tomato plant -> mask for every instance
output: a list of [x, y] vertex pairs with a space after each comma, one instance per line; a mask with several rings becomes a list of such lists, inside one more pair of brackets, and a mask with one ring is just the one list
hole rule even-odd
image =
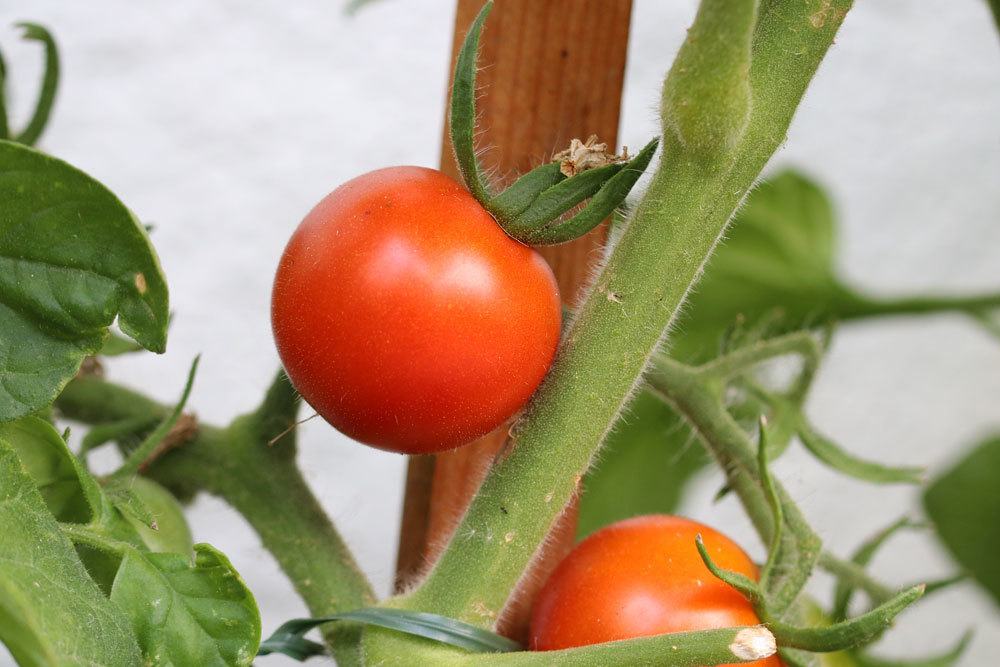
[[[446, 665], [461, 667], [784, 665], [957, 665], [970, 643], [968, 633], [938, 654], [909, 661], [879, 657], [876, 643], [916, 600], [970, 579], [1000, 600], [996, 562], [1000, 440], [991, 436], [921, 490], [923, 518], [902, 516], [851, 550], [825, 541], [770, 463], [798, 445], [831, 471], [868, 484], [926, 485], [924, 467], [873, 461], [832, 440], [807, 409], [815, 382], [841, 324], [882, 317], [957, 313], [991, 335], [1000, 334], [1000, 292], [877, 297], [838, 272], [833, 207], [820, 184], [792, 170], [761, 175], [786, 139], [799, 103], [839, 34], [852, 0], [702, 0], [662, 85], [658, 135], [633, 154], [614, 140], [632, 2], [500, 2], [481, 67], [476, 62], [492, 2], [460, 0], [443, 171], [397, 166], [362, 175], [334, 190], [308, 214], [286, 247], [274, 280], [271, 316], [281, 369], [255, 406], [220, 426], [200, 419], [187, 407], [199, 363], [194, 359], [179, 399], [169, 406], [113, 380], [121, 355], [165, 351], [172, 303], [150, 225], [94, 177], [38, 148], [57, 98], [61, 58], [53, 34], [37, 23], [18, 24], [42, 50], [44, 69], [31, 117], [9, 119], [6, 93], [17, 69], [0, 63], [0, 643], [22, 665], [246, 665], [275, 652], [300, 660], [326, 654], [342, 665]], [[414, 455], [406, 483], [430, 492], [407, 495], [400, 553], [416, 545], [416, 567], [398, 567], [397, 591], [382, 601], [309, 482], [329, 483], [299, 459], [299, 412], [304, 398], [335, 427], [367, 445]], [[253, 588], [219, 549], [193, 540], [181, 505], [211, 493], [244, 518], [308, 609], [309, 618], [266, 619], [266, 640]], [[707, 526], [667, 514], [682, 500], [685, 480], [712, 461], [721, 499], [741, 505], [766, 554], [758, 567], [734, 542]], [[927, 530], [949, 549], [962, 571], [929, 581], [908, 581], [902, 571], [878, 578], [868, 568], [881, 548], [903, 530]], [[482, 70], [507, 98], [483, 119], [507, 132], [495, 145], [513, 158], [490, 173], [477, 142], [477, 73]], [[578, 505], [582, 539], [533, 601], [532, 587], [571, 537]], [[536, 251], [535, 245], [583, 249], [567, 272], [560, 249]], [[807, 587], [818, 570], [831, 579], [827, 596]], [[491, 439], [457, 452], [445, 452], [497, 427]], [[852, 493], [837, 504], [861, 514]], [[521, 621], [534, 600], [530, 632]], [[649, 179], [629, 200], [647, 166]]]
[[394, 167], [359, 176], [334, 190], [308, 214], [287, 245], [276, 273], [272, 302], [272, 323], [278, 350], [289, 378], [306, 401], [334, 427], [357, 440], [383, 449], [414, 454], [432, 453], [465, 444], [499, 426], [523, 406], [547, 372], [559, 340], [561, 314], [558, 289], [551, 271], [538, 253], [507, 236], [481, 204], [458, 183], [439, 172], [419, 167]]
[[[648, 515], [620, 521], [605, 527], [586, 538], [559, 564], [538, 595], [533, 609], [529, 634], [531, 649], [545, 651], [660, 634], [755, 624], [760, 622], [749, 601], [733, 588], [713, 576], [702, 560], [694, 539], [700, 534], [715, 563], [754, 580], [758, 577], [758, 569], [744, 551], [726, 536], [707, 526], [685, 518], [666, 515]], [[752, 663], [761, 667], [778, 667], [781, 661], [774, 657]]]

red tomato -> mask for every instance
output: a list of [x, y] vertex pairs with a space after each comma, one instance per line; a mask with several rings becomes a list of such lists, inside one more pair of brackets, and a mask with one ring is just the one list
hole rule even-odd
[[561, 310], [557, 286], [550, 268], [539, 254], [507, 236], [483, 207], [459, 184], [438, 171], [416, 167], [393, 167], [362, 175], [335, 189], [306, 216], [286, 247], [276, 274], [272, 299], [272, 326], [279, 354], [292, 384], [321, 416], [346, 435], [377, 448], [412, 454], [432, 453], [463, 445], [496, 428], [522, 408], [542, 380], [553, 359], [560, 336]]
[[[696, 535], [701, 534], [711, 556], [718, 565], [756, 579], [759, 573], [750, 558], [732, 541], [712, 528], [684, 518], [662, 515], [650, 515], [617, 522], [598, 531], [581, 542], [557, 567], [539, 594], [532, 612], [530, 640], [532, 650], [552, 650], [659, 634], [737, 626], [756, 625], [760, 623], [750, 603], [738, 592], [713, 576], [702, 561], [695, 543]], [[760, 667], [781, 667], [780, 659], [774, 656], [748, 664]]]

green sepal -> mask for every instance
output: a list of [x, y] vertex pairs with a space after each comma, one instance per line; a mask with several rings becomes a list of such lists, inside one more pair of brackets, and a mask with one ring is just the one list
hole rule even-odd
[[695, 539], [698, 551], [705, 565], [714, 576], [738, 591], [752, 603], [755, 608], [763, 608], [765, 601], [761, 590], [755, 582], [744, 574], [722, 568], [715, 564], [708, 551], [700, 534]]
[[560, 163], [556, 161], [541, 165], [521, 176], [509, 187], [494, 197], [489, 203], [489, 210], [499, 219], [504, 220], [513, 219], [525, 212], [543, 191], [566, 179], [562, 172]]
[[475, 133], [476, 111], [475, 105], [476, 83], [476, 60], [481, 32], [486, 18], [492, 9], [492, 1], [485, 3], [467, 32], [457, 59], [452, 86], [449, 122], [449, 128], [452, 145], [461, 176], [467, 188], [479, 202], [485, 204], [492, 197], [483, 175], [476, 155], [475, 144]]
[[[524, 236], [525, 242], [536, 245], [549, 245], [563, 243], [579, 237], [589, 232], [610, 216], [623, 204], [627, 196], [650, 162], [660, 140], [654, 138], [630, 161], [621, 165], [610, 165], [618, 167], [591, 197], [589, 202], [582, 210], [567, 221], [550, 225], [542, 224], [529, 230]], [[571, 182], [591, 172], [584, 172], [565, 181], [552, 189]], [[557, 220], [559, 215], [576, 205], [577, 201], [552, 218]], [[534, 206], [523, 214], [528, 215]], [[542, 200], [545, 193], [538, 198], [538, 202]]]
[[517, 239], [528, 239], [539, 232], [541, 228], [582, 202], [586, 199], [594, 196], [608, 180], [624, 168], [624, 163], [616, 163], [583, 171], [572, 177], [561, 181], [542, 192], [535, 200], [528, 209], [513, 219], [498, 221], [507, 233]]

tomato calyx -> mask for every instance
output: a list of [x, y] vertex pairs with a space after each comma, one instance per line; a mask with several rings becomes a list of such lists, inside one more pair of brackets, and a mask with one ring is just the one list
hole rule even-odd
[[759, 424], [759, 436], [757, 456], [758, 470], [762, 489], [770, 507], [774, 527], [767, 560], [761, 570], [759, 581], [755, 581], [741, 573], [723, 568], [714, 562], [700, 535], [695, 540], [698, 552], [705, 565], [714, 576], [738, 591], [751, 603], [756, 614], [774, 635], [779, 646], [786, 649], [797, 649], [813, 652], [827, 652], [853, 648], [869, 642], [881, 635], [892, 623], [895, 617], [924, 594], [926, 585], [918, 585], [906, 589], [865, 613], [827, 626], [801, 627], [790, 624], [783, 619], [786, 606], [782, 604], [780, 588], [771, 595], [775, 578], [783, 567], [781, 552], [782, 535], [785, 522], [781, 499], [770, 473], [768, 462], [766, 419], [761, 416]]
[[[505, 190], [494, 194], [478, 162], [474, 143], [475, 121], [476, 59], [481, 31], [493, 4], [487, 1], [468, 31], [457, 59], [450, 105], [449, 131], [463, 183], [510, 237], [529, 245], [552, 245], [567, 242], [588, 233], [619, 208], [651, 160], [659, 141], [656, 137], [630, 160], [626, 151], [620, 156], [607, 151], [594, 135], [584, 142], [574, 138], [569, 148], [553, 156], [553, 160], [524, 174]], [[589, 198], [588, 204], [567, 219], [562, 218]]]

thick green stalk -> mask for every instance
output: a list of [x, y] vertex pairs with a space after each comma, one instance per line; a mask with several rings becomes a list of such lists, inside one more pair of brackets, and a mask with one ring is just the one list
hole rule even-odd
[[[637, 381], [674, 319], [736, 208], [784, 136], [793, 113], [850, 4], [849, 0], [774, 0], [762, 2], [755, 34], [749, 78], [753, 95], [750, 120], [735, 147], [709, 160], [704, 146], [683, 147], [668, 122], [664, 133], [664, 158], [634, 216], [566, 334], [561, 352], [547, 379], [515, 430], [509, 447], [494, 466], [442, 556], [422, 586], [397, 603], [407, 608], [431, 611], [487, 627], [494, 625], [510, 594], [577, 486], [598, 448], [632, 394]], [[709, 13], [713, 20], [726, 23], [728, 13]], [[742, 9], [732, 20], [741, 21]]]
[[[298, 402], [288, 381], [281, 376], [272, 386], [260, 410], [238, 418], [225, 430], [200, 424], [197, 437], [153, 462], [148, 474], [185, 497], [203, 490], [220, 497], [241, 513], [255, 530], [314, 615], [324, 615], [370, 605], [375, 597], [348, 549], [311, 492], [295, 464], [294, 432], [287, 434], [273, 445], [269, 443], [292, 425]], [[74, 379], [55, 402], [58, 409], [66, 418], [97, 424], [149, 416], [159, 419], [168, 414], [169, 409], [134, 391], [92, 376]], [[348, 642], [338, 641], [338, 649]]]

